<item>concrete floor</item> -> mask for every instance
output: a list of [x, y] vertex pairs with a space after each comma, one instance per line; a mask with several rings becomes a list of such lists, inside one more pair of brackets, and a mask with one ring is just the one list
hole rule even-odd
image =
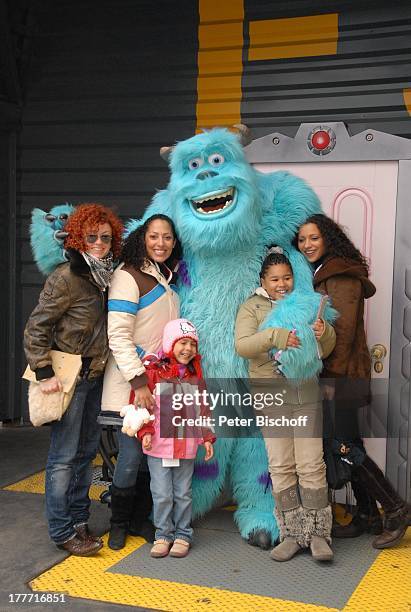
[[[9, 593], [32, 593], [27, 583], [32, 579], [66, 558], [68, 554], [57, 549], [49, 539], [44, 513], [44, 495], [7, 491], [1, 489], [6, 486], [44, 469], [48, 448], [50, 431], [49, 427], [34, 428], [29, 426], [19, 427], [4, 427], [0, 428], [0, 520], [1, 530], [0, 581], [0, 612], [7, 612], [20, 609], [39, 610], [51, 612], [61, 612], [62, 608], [70, 612], [94, 611], [99, 612], [114, 612], [118, 610], [143, 610], [145, 609], [68, 597], [65, 604], [9, 603]], [[100, 535], [109, 529], [109, 511], [106, 505], [92, 501], [91, 528]]]

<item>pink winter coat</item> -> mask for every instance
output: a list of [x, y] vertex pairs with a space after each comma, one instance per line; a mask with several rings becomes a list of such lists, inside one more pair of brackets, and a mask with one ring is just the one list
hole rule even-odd
[[[146, 366], [146, 373], [149, 379], [148, 386], [154, 394], [156, 404], [153, 411], [156, 420], [142, 427], [137, 434], [140, 441], [149, 432], [152, 436], [152, 448], [148, 450], [144, 449], [145, 453], [155, 457], [167, 459], [194, 459], [199, 445], [206, 441], [215, 442], [215, 437], [210, 429], [205, 425], [209, 424], [210, 415], [207, 407], [202, 403], [198, 406], [186, 405], [184, 397], [195, 397], [195, 392], [205, 389], [204, 381], [194, 373], [190, 367], [181, 366], [173, 360], [158, 360]], [[186, 423], [180, 427], [180, 423], [185, 419], [199, 419], [196, 425]], [[173, 399], [178, 401], [178, 405], [182, 404], [182, 408], [178, 410], [173, 409]], [[176, 425], [172, 420], [177, 417]]]

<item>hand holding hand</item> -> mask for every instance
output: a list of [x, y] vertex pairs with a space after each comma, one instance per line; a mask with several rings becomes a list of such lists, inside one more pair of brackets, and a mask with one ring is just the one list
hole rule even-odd
[[43, 381], [40, 381], [40, 388], [41, 392], [45, 394], [49, 394], [57, 392], [62, 391], [63, 389], [61, 381], [56, 377], [58, 376], [53, 376], [53, 377]]
[[312, 326], [312, 328], [314, 332], [316, 338], [319, 339], [322, 335], [324, 333], [325, 325], [324, 321], [321, 319], [317, 319]]
[[135, 395], [134, 400], [134, 405], [137, 407], [145, 408], [148, 410], [155, 405], [154, 399], [147, 385], [144, 385], [134, 391]]
[[205, 450], [205, 461], [206, 461], [210, 460], [213, 456], [214, 452], [213, 448], [213, 444], [209, 441], [205, 441], [207, 442], [204, 442]]
[[144, 435], [142, 439], [142, 446], [144, 450], [151, 450], [152, 446], [152, 435], [148, 433]]
[[286, 348], [296, 348], [300, 346], [300, 341], [295, 331], [291, 331], [289, 334], [287, 339]]

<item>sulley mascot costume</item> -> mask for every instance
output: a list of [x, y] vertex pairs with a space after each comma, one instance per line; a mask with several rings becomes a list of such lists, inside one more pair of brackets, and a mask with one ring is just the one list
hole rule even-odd
[[[286, 172], [264, 174], [255, 170], [246, 160], [242, 144], [248, 136], [248, 129], [240, 124], [238, 135], [221, 128], [215, 128], [178, 143], [175, 147], [163, 147], [160, 154], [169, 160], [171, 175], [167, 188], [156, 193], [144, 216], [144, 220], [156, 213], [164, 213], [173, 219], [184, 250], [184, 255], [179, 292], [181, 300], [182, 316], [192, 320], [198, 330], [205, 377], [216, 379], [247, 378], [247, 363], [236, 354], [234, 347], [234, 326], [238, 308], [251, 294], [258, 284], [260, 268], [269, 245], [276, 244], [286, 249], [293, 267], [295, 278], [295, 291], [278, 306], [263, 325], [296, 327], [303, 344], [300, 349], [285, 351], [282, 358], [284, 371], [290, 378], [301, 379], [317, 375], [322, 365], [317, 354], [317, 346], [310, 324], [315, 318], [320, 296], [312, 290], [312, 275], [303, 257], [290, 244], [298, 228], [308, 216], [321, 211], [317, 196], [302, 180]], [[202, 448], [197, 458], [193, 483], [193, 516], [201, 516], [211, 509], [227, 484], [238, 507], [234, 516], [242, 536], [254, 545], [267, 548], [277, 540], [278, 530], [273, 514], [273, 497], [268, 489], [269, 479], [264, 439], [258, 437], [218, 438], [215, 447], [215, 461], [210, 465], [202, 461]], [[133, 231], [142, 221], [130, 221], [127, 231]]]
[[[157, 193], [144, 215], [144, 219], [155, 213], [167, 214], [173, 219], [185, 252], [179, 290], [182, 307], [182, 316], [192, 320], [198, 329], [205, 376], [227, 384], [239, 378], [247, 378], [247, 363], [236, 354], [234, 347], [234, 326], [238, 308], [254, 290], [258, 283], [260, 269], [268, 246], [275, 244], [286, 249], [294, 271], [294, 291], [281, 302], [265, 321], [262, 327], [279, 327], [296, 328], [302, 344], [300, 348], [284, 351], [281, 358], [283, 372], [289, 378], [300, 380], [317, 375], [322, 367], [317, 351], [317, 344], [310, 325], [316, 317], [320, 296], [313, 291], [311, 272], [303, 257], [290, 245], [296, 230], [310, 215], [321, 211], [318, 199], [312, 190], [300, 179], [286, 172], [264, 174], [257, 171], [247, 162], [243, 149], [249, 129], [239, 124], [237, 135], [223, 128], [212, 129], [162, 150], [162, 155], [169, 160], [171, 177], [167, 188]], [[262, 437], [219, 437], [216, 442], [214, 463], [206, 464], [202, 459], [202, 448], [197, 458], [193, 484], [193, 516], [202, 516], [215, 505], [223, 490], [228, 488], [238, 506], [235, 516], [241, 535], [254, 545], [268, 549], [278, 538], [278, 529], [273, 514], [273, 498], [268, 487], [270, 483], [265, 447]], [[40, 270], [47, 275], [64, 260], [64, 223], [74, 207], [66, 203], [54, 207], [49, 213], [36, 209], [32, 212], [31, 243], [35, 259]], [[142, 221], [132, 220], [127, 231], [133, 231]], [[330, 308], [325, 318], [332, 319], [333, 314]]]

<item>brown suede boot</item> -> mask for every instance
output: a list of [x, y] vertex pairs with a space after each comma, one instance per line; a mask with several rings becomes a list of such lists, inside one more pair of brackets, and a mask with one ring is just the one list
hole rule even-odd
[[276, 505], [274, 513], [279, 528], [281, 543], [271, 551], [270, 556], [273, 560], [281, 562], [287, 561], [294, 557], [297, 553], [305, 547], [304, 540], [302, 533], [303, 523], [303, 510], [300, 503], [299, 492], [296, 484], [282, 491], [273, 493]]
[[310, 544], [310, 548], [313, 559], [317, 561], [331, 561], [333, 558], [333, 552], [328, 543], [325, 537], [313, 535]]
[[271, 559], [279, 562], [283, 562], [288, 561], [293, 558], [296, 554], [302, 550], [302, 547], [297, 543], [295, 539], [290, 537], [286, 537], [283, 541], [272, 550], [270, 554]]
[[331, 541], [332, 515], [331, 507], [328, 503], [328, 488], [324, 487], [317, 489], [305, 488], [300, 485], [300, 495], [304, 513], [304, 524], [303, 533], [310, 548], [314, 560], [319, 561], [331, 561], [333, 558], [333, 553], [330, 547]]

